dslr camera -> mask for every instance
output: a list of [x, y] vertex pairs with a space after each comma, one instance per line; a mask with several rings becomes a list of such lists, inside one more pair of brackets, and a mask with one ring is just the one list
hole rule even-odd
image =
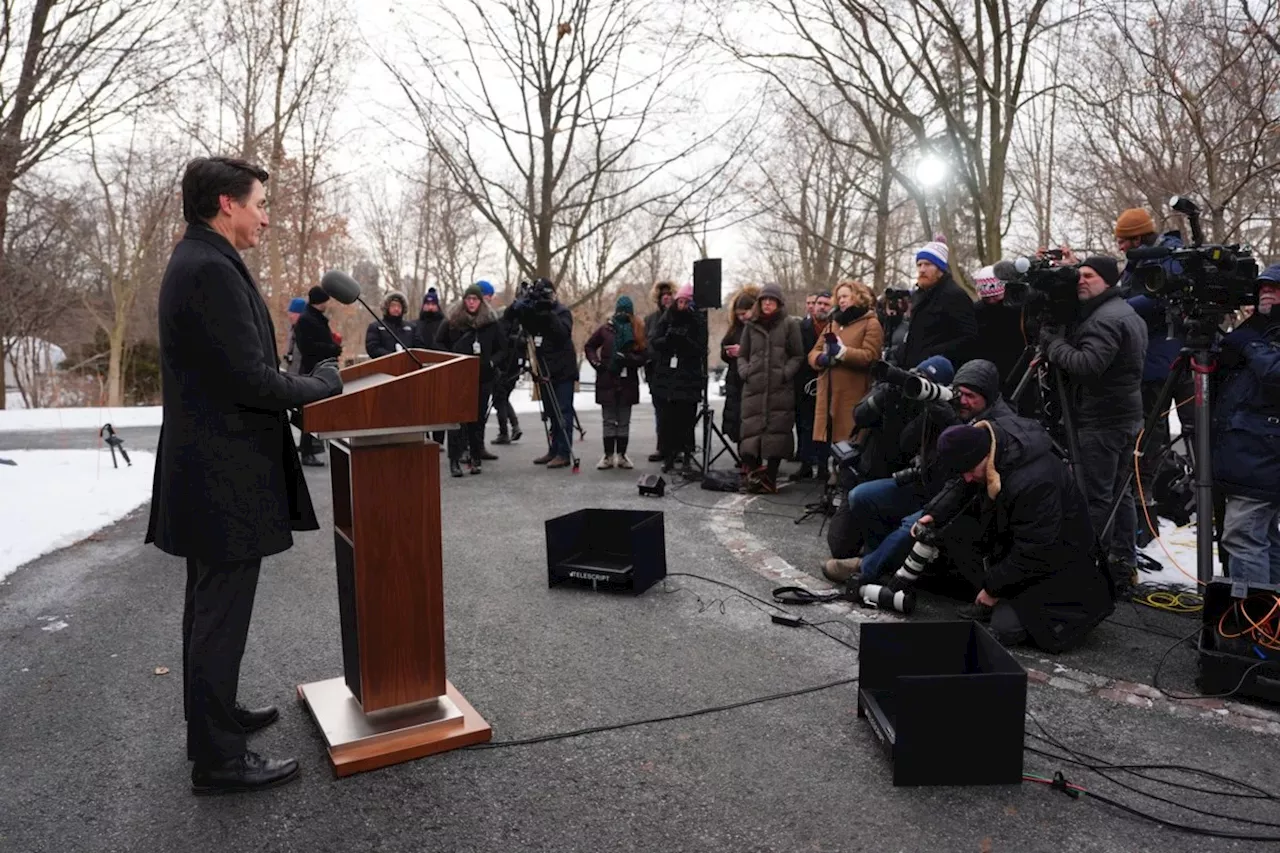
[[937, 384], [913, 371], [903, 370], [883, 360], [878, 360], [872, 364], [870, 372], [874, 381], [887, 383], [899, 387], [905, 398], [922, 402], [947, 402], [952, 399], [953, 393], [950, 387]]

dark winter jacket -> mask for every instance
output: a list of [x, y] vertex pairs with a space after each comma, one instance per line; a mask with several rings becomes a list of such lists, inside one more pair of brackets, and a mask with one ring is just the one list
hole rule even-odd
[[798, 321], [786, 315], [785, 306], [780, 306], [771, 319], [760, 315], [758, 302], [751, 319], [745, 324], [737, 367], [743, 386], [741, 408], [741, 453], [758, 459], [787, 458], [793, 453], [796, 406], [793, 380], [805, 356]]
[[735, 321], [722, 339], [720, 346], [720, 357], [726, 368], [725, 377], [725, 398], [722, 413], [721, 427], [726, 436], [735, 443], [740, 441], [740, 435], [742, 380], [737, 370], [738, 357], [729, 355], [727, 351], [728, 347], [740, 343], [743, 327]]
[[1012, 383], [1016, 383], [1018, 378], [1011, 375], [1026, 346], [1022, 325], [1022, 311], [1003, 302], [993, 303], [978, 302], [975, 306], [977, 337], [975, 344], [970, 353], [971, 358], [988, 360], [995, 364], [999, 372], [1000, 386], [1005, 393], [1012, 392]]
[[653, 399], [660, 403], [688, 403], [700, 401], [705, 380], [702, 374], [702, 363], [707, 351], [707, 330], [701, 315], [691, 309], [679, 310], [674, 304], [655, 322], [653, 335], [649, 339], [650, 361], [650, 386]]
[[621, 364], [615, 365], [613, 356], [616, 331], [614, 321], [610, 320], [599, 327], [584, 344], [584, 357], [596, 369], [595, 400], [600, 406], [633, 405], [639, 404], [639, 376], [642, 366], [648, 362], [647, 342], [642, 340], [622, 355]]
[[335, 358], [341, 354], [342, 347], [334, 341], [327, 316], [309, 304], [304, 310], [294, 326], [294, 340], [301, 357], [301, 370], [303, 374], [309, 373], [319, 362], [329, 358]]
[[291, 530], [317, 530], [318, 525], [285, 412], [327, 396], [325, 383], [313, 377], [288, 375], [279, 371], [274, 329], [268, 309], [239, 253], [221, 236], [205, 226], [191, 225], [174, 251], [161, 282], [158, 312], [163, 419], [157, 451], [147, 540], [169, 554], [218, 562], [249, 560], [281, 552], [292, 546]]
[[1115, 288], [1110, 288], [1099, 295], [1081, 304], [1079, 318], [1065, 336], [1048, 337], [1043, 349], [1050, 362], [1060, 367], [1066, 376], [1073, 416], [1077, 427], [1084, 429], [1136, 429], [1143, 420], [1141, 384], [1147, 341], [1146, 326]]
[[1216, 485], [1226, 494], [1280, 503], [1280, 315], [1274, 319], [1256, 315], [1224, 339], [1212, 410], [1213, 459], [1212, 470]]
[[972, 351], [977, 339], [977, 329], [973, 300], [947, 273], [935, 286], [917, 289], [912, 296], [909, 326], [903, 348], [901, 364], [914, 366], [932, 355], [944, 355], [957, 368], [972, 356]]
[[[675, 285], [671, 282], [661, 281], [655, 283], [651, 289], [650, 294], [651, 302], [655, 310], [645, 316], [643, 323], [646, 340], [652, 342], [656, 331], [658, 322], [665, 312], [662, 301], [666, 294], [670, 294], [674, 297], [676, 290]], [[650, 344], [649, 351], [649, 361], [645, 369], [645, 379], [647, 383], [652, 384], [656, 371], [655, 352]]]
[[550, 381], [557, 384], [578, 379], [578, 364], [573, 338], [573, 317], [568, 308], [557, 301], [547, 310], [530, 310], [522, 316], [524, 329], [533, 337], [538, 358]]
[[800, 322], [801, 344], [806, 356], [794, 378], [796, 405], [811, 412], [816, 412], [816, 386], [813, 386], [814, 393], [808, 393], [810, 382], [818, 377], [818, 372], [811, 365], [807, 357], [828, 325], [827, 321], [815, 321], [811, 316], [805, 316]]
[[393, 336], [392, 329], [407, 346], [412, 346], [414, 326], [403, 317], [394, 317], [385, 314], [380, 321], [371, 322], [367, 328], [365, 341], [366, 351], [372, 359], [393, 353], [402, 348]]
[[[1181, 340], [1169, 337], [1170, 324], [1169, 320], [1170, 308], [1164, 301], [1147, 296], [1135, 279], [1134, 271], [1137, 267], [1151, 264], [1163, 267], [1167, 275], [1180, 275], [1182, 271], [1181, 264], [1171, 259], [1167, 258], [1126, 265], [1118, 286], [1123, 296], [1146, 325], [1148, 333], [1148, 345], [1144, 363], [1143, 382], [1164, 382], [1183, 345]], [[1181, 249], [1184, 244], [1179, 232], [1173, 231], [1160, 236], [1155, 245], [1171, 249]]]
[[1041, 649], [1056, 653], [1074, 647], [1113, 610], [1110, 584], [1094, 558], [1094, 536], [1085, 500], [1065, 464], [1052, 453], [1050, 437], [1036, 421], [1019, 417], [992, 427], [993, 455], [988, 457], [988, 476], [979, 514], [984, 532], [983, 549], [988, 561], [982, 587], [993, 597], [1009, 601], [1032, 641]]
[[416, 348], [435, 350], [437, 346], [437, 339], [439, 335], [439, 327], [444, 322], [445, 316], [443, 311], [428, 312], [424, 310], [420, 312], [418, 319], [413, 328], [412, 345]]
[[437, 335], [436, 350], [476, 356], [480, 361], [479, 381], [482, 386], [491, 384], [496, 374], [493, 365], [495, 358], [500, 357], [506, 342], [492, 309], [482, 300], [476, 314], [467, 313], [464, 302], [460, 301], [448, 310], [445, 322], [440, 325]]
[[496, 382], [495, 393], [510, 393], [519, 379], [527, 361], [528, 354], [527, 339], [514, 312], [508, 308], [497, 311], [498, 324], [504, 338], [504, 347], [501, 355], [495, 360]]

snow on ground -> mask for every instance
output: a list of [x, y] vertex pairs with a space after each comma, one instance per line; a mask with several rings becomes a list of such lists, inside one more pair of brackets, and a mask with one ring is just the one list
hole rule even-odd
[[39, 556], [70, 545], [115, 522], [150, 499], [155, 456], [143, 451], [129, 452], [133, 466], [113, 469], [108, 449], [96, 450], [0, 450], [0, 460], [12, 460], [17, 465], [0, 464], [0, 579]]
[[34, 431], [70, 429], [90, 429], [97, 431], [103, 424], [110, 423], [115, 427], [152, 427], [160, 425], [162, 417], [161, 406], [147, 407], [95, 408], [94, 407], [74, 408], [18, 409], [0, 411], [0, 432], [29, 430]]

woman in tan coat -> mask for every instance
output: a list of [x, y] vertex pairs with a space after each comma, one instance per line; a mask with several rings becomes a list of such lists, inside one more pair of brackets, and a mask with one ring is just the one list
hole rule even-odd
[[828, 442], [827, 425], [828, 397], [831, 401], [830, 412], [833, 441], [848, 440], [855, 428], [853, 412], [871, 386], [870, 365], [882, 356], [883, 332], [874, 310], [874, 298], [869, 288], [860, 282], [845, 281], [840, 284], [833, 295], [836, 303], [826, 334], [819, 339], [808, 355], [809, 364], [818, 372], [814, 441]]

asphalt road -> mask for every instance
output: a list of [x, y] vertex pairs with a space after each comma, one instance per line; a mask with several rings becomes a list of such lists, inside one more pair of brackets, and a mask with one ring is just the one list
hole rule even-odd
[[[257, 749], [300, 758], [304, 777], [285, 788], [252, 796], [195, 799], [188, 792], [180, 693], [181, 561], [142, 545], [146, 508], [92, 539], [33, 562], [0, 585], [0, 851], [524, 851], [1204, 851], [1264, 849], [1254, 842], [1210, 840], [1162, 829], [1091, 800], [1073, 800], [1039, 785], [984, 788], [893, 788], [884, 755], [855, 711], [855, 687], [846, 686], [723, 712], [534, 745], [455, 752], [339, 780], [331, 775], [320, 736], [294, 697], [295, 685], [341, 674], [332, 539], [325, 533], [300, 535], [293, 550], [265, 561], [240, 689], [246, 702], [280, 704], [284, 719], [253, 739]], [[664, 510], [669, 569], [719, 578], [767, 599], [772, 584], [728, 552], [716, 535], [729, 518], [707, 508], [718, 496], [689, 487], [660, 500], [637, 497], [634, 472], [596, 471], [598, 414], [583, 416], [590, 440], [582, 474], [547, 472], [528, 463], [540, 450], [530, 436], [477, 477], [444, 481], [445, 575], [449, 677], [493, 726], [495, 741], [673, 714], [834, 681], [856, 674], [856, 653], [811, 629], [779, 628], [751, 603], [695, 578], [676, 578], [636, 599], [546, 586], [542, 521], [583, 506]], [[1075, 748], [1119, 762], [1186, 763], [1280, 790], [1278, 738], [1200, 719], [1185, 719], [1048, 686], [1032, 685], [1028, 710], [1055, 736]], [[1095, 671], [1148, 673], [1165, 641], [1138, 629], [1109, 627], [1063, 663]], [[821, 551], [816, 524], [792, 526], [787, 494], [750, 504], [747, 528], [785, 559], [812, 570]], [[1068, 777], [1148, 810], [1171, 810], [1061, 762], [1028, 755], [1027, 772], [1067, 771]], [[1154, 792], [1280, 824], [1274, 802], [1213, 798], [1152, 784]], [[0, 447], [76, 446], [72, 437], [5, 434]], [[307, 472], [322, 523], [330, 518], [327, 470]], [[637, 411], [634, 458], [650, 447], [651, 416]], [[122, 432], [131, 447], [146, 448], [155, 431]], [[855, 629], [830, 625], [833, 635], [856, 637]], [[949, 708], [936, 708], [938, 726], [948, 726]], [[1184, 784], [1217, 784], [1182, 775]], [[926, 613], [948, 615], [939, 601]]]

